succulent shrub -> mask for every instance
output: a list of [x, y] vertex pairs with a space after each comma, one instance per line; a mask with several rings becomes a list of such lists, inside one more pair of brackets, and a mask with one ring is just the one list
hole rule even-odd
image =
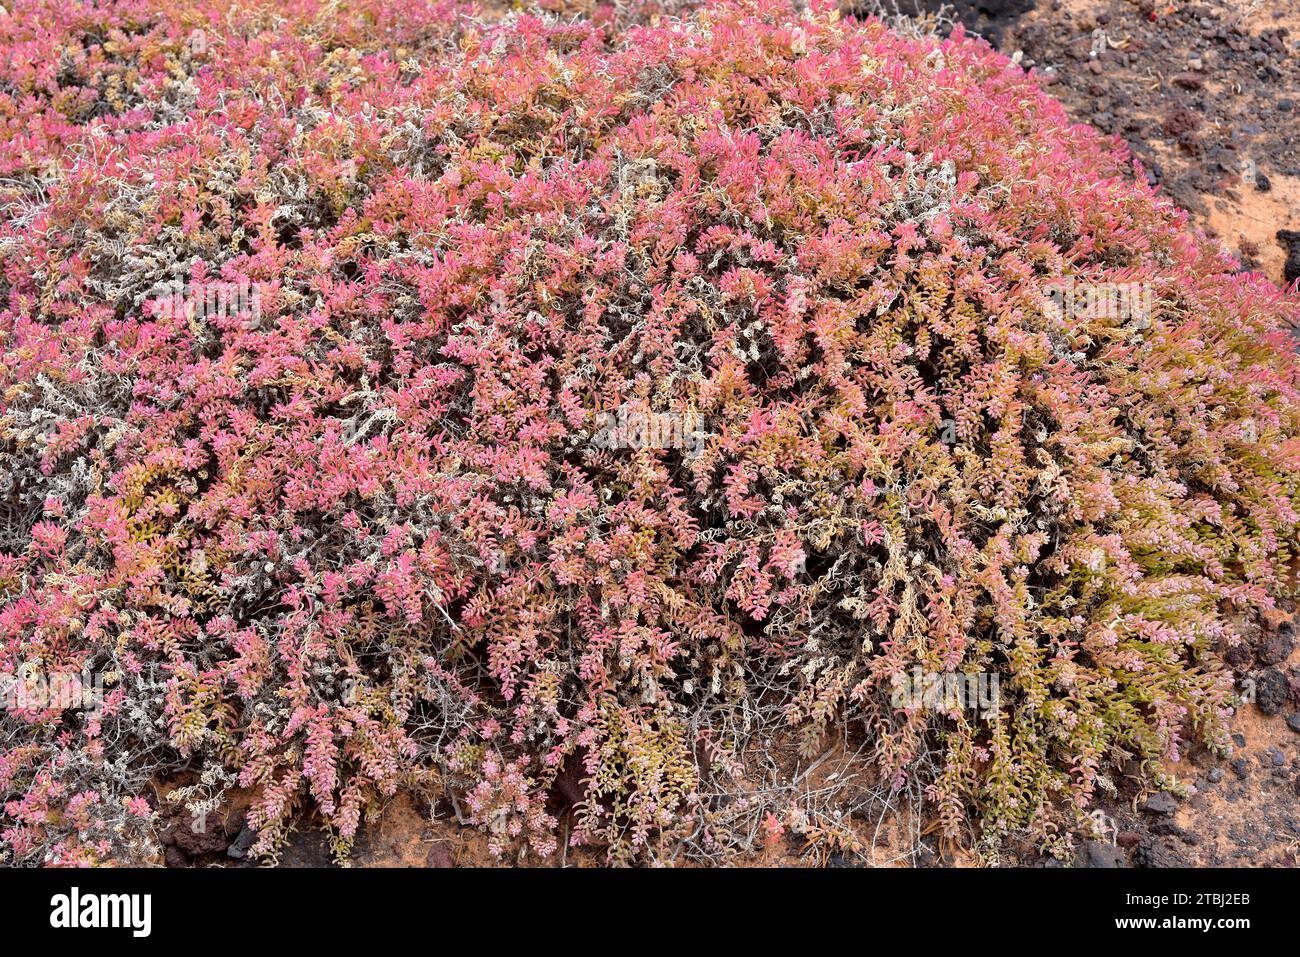
[[[215, 2], [14, 0], [0, 33], [0, 674], [92, 675], [104, 688], [97, 708], [9, 707], [0, 720], [0, 842], [10, 863], [126, 862], [152, 859], [158, 779], [184, 768], [254, 794], [255, 853], [271, 856], [297, 819], [315, 812], [345, 854], [367, 810], [399, 788], [448, 789], [500, 852], [552, 856], [565, 839], [625, 861], [725, 845], [717, 809], [743, 787], [746, 754], [790, 733], [812, 754], [844, 730], [861, 742], [889, 788], [919, 781], [944, 828], [1065, 845], [1114, 767], [1131, 761], [1153, 784], [1190, 744], [1223, 747], [1234, 694], [1220, 651], [1240, 622], [1284, 596], [1300, 497], [1300, 405], [1291, 340], [1300, 299], [1237, 267], [1149, 186], [1113, 142], [1069, 120], [1031, 77], [978, 40], [901, 36], [879, 22], [756, 0], [626, 26], [523, 14], [490, 22], [443, 0], [296, 0], [229, 12]], [[997, 676], [997, 703], [980, 711], [898, 700], [899, 681], [916, 674]], [[1069, 287], [1141, 289], [1143, 309], [1079, 309]], [[570, 777], [576, 812], [561, 826], [554, 794]]]

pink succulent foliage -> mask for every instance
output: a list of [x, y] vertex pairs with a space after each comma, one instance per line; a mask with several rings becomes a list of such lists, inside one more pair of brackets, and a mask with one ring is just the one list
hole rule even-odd
[[[1300, 298], [1236, 267], [1151, 189], [1112, 142], [1068, 119], [1032, 78], [978, 40], [902, 37], [881, 24], [756, 0], [626, 29], [521, 14], [487, 25], [450, 0], [284, 0], [235, 12], [211, 0], [15, 0], [0, 27], [0, 673], [29, 662], [103, 677], [105, 712], [10, 712], [0, 719], [0, 851], [7, 861], [81, 864], [151, 859], [150, 783], [181, 770], [219, 769], [256, 796], [250, 820], [269, 854], [304, 810], [314, 808], [346, 849], [369, 808], [399, 787], [454, 791], [500, 851], [555, 852], [557, 780], [581, 779], [572, 843], [598, 843], [619, 859], [654, 855], [671, 841], [721, 840], [720, 794], [740, 793], [750, 715], [772, 714], [761, 747], [794, 733], [811, 749], [842, 719], [896, 785], [919, 775], [951, 830], [974, 810], [987, 834], [1026, 831], [1047, 843], [1076, 827], [1106, 768], [1130, 754], [1152, 767], [1196, 741], [1222, 745], [1233, 680], [1216, 653], [1241, 620], [1282, 596], [1300, 502], [1300, 404], [1290, 335]], [[985, 717], [894, 706], [889, 690], [911, 668], [1001, 676], [1001, 705]], [[1150, 315], [1058, 315], [1043, 291], [1060, 279], [1150, 290]], [[690, 441], [597, 443], [598, 419], [622, 409], [684, 427]], [[214, 286], [239, 293], [216, 309], [196, 306]]]

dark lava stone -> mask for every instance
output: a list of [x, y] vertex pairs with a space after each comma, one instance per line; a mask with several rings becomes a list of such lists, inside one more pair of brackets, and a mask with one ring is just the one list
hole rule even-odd
[[1171, 815], [1176, 812], [1178, 805], [1177, 799], [1171, 794], [1167, 792], [1159, 792], [1146, 799], [1141, 806], [1142, 810], [1155, 814], [1164, 815]]
[[1288, 658], [1294, 649], [1295, 645], [1294, 629], [1287, 628], [1266, 636], [1257, 649], [1257, 658], [1261, 663], [1271, 665], [1280, 664]]
[[1252, 657], [1248, 644], [1244, 641], [1237, 642], [1239, 643], [1227, 645], [1222, 652], [1223, 660], [1233, 668], [1242, 669], [1249, 667]]
[[1289, 687], [1285, 676], [1275, 668], [1270, 668], [1255, 674], [1255, 703], [1261, 712], [1268, 715], [1276, 714], [1282, 710], [1289, 698]]
[[1125, 856], [1122, 850], [1114, 845], [1097, 841], [1087, 841], [1082, 846], [1078, 861], [1080, 866], [1090, 868], [1121, 868], [1126, 866]]
[[1287, 257], [1284, 268], [1284, 279], [1289, 284], [1300, 278], [1300, 232], [1289, 230], [1279, 230], [1275, 236], [1287, 251]]

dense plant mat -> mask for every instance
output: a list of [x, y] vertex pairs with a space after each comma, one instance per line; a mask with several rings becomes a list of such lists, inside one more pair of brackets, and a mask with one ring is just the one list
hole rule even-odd
[[[1236, 697], [1219, 651], [1237, 640], [1233, 625], [1284, 596], [1300, 497], [1300, 405], [1291, 339], [1300, 301], [1217, 253], [1096, 131], [1072, 124], [1026, 73], [976, 40], [930, 38], [769, 0], [619, 20], [512, 15], [491, 24], [452, 2], [263, 3], [15, 0], [0, 33], [0, 672], [21, 682], [74, 675], [100, 689], [94, 708], [29, 698], [0, 716], [0, 852], [7, 863], [129, 863], [156, 859], [157, 779], [188, 770], [192, 805], [215, 808], [232, 789], [252, 794], [253, 855], [273, 857], [289, 826], [313, 813], [345, 856], [367, 810], [402, 787], [450, 793], [501, 854], [554, 857], [562, 840], [618, 861], [663, 859], [675, 847], [706, 857], [733, 846], [744, 814], [779, 833], [786, 810], [749, 797], [738, 815], [748, 755], [791, 733], [812, 757], [838, 734], [860, 743], [886, 788], [923, 787], [928, 810], [947, 832], [1066, 848], [1120, 763], [1163, 785], [1165, 762], [1195, 743], [1221, 748]], [[992, 686], [979, 708], [911, 690]], [[557, 822], [556, 788], [571, 795], [571, 821]], [[1120, 309], [1097, 307], [1096, 290], [1121, 290]]]

